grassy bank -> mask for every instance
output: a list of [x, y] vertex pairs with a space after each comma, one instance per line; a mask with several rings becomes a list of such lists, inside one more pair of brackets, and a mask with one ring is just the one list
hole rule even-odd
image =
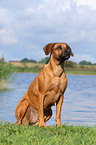
[[70, 69], [66, 68], [65, 70], [66, 74], [71, 74], [84, 75], [96, 75], [96, 70], [84, 69], [74, 69], [70, 68], [72, 69], [68, 68]]
[[50, 127], [42, 128], [37, 127], [39, 126], [23, 126], [25, 127], [15, 125], [13, 124], [4, 124], [0, 123], [0, 144], [5, 145], [9, 144], [9, 145], [13, 144], [14, 145], [21, 145], [19, 144], [26, 145], [36, 145], [38, 144], [43, 145], [47, 144], [45, 145], [96, 145], [96, 127], [78, 126], [69, 126], [63, 125], [62, 127], [58, 127], [58, 128], [54, 126]]
[[13, 65], [13, 69], [15, 73], [21, 72], [34, 73], [38, 73], [40, 71], [44, 64], [38, 63], [24, 63], [12, 62], [14, 63], [9, 63]]
[[[17, 72], [15, 73], [20, 72], [26, 72], [33, 73], [31, 72], [35, 73], [38, 73], [40, 71], [44, 64], [42, 63], [18, 63], [18, 62], [11, 63], [13, 66], [14, 72]], [[65, 68], [65, 72], [68, 74], [74, 74], [89, 75], [96, 75], [96, 66], [84, 66], [78, 65], [72, 68], [67, 67]]]

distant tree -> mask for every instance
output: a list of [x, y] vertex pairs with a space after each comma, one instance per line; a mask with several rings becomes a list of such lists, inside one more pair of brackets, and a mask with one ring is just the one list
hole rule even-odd
[[30, 60], [27, 58], [22, 59], [20, 62], [23, 63], [36, 63], [36, 60], [30, 59]]
[[65, 63], [65, 67], [69, 67], [73, 68], [76, 67], [77, 63], [72, 61], [66, 61]]
[[29, 62], [32, 63], [37, 63], [37, 61], [32, 59], [30, 59]]
[[92, 64], [95, 65], [96, 65], [96, 63]]
[[25, 58], [20, 61], [21, 62], [28, 62], [30, 61], [26, 58]]
[[93, 64], [89, 61], [83, 60], [84, 61], [80, 61], [79, 64], [80, 65], [91, 65]]
[[90, 61], [86, 64], [88, 65], [92, 65], [92, 63]]
[[40, 63], [46, 63], [48, 61], [49, 57], [45, 57], [45, 58], [37, 62]]

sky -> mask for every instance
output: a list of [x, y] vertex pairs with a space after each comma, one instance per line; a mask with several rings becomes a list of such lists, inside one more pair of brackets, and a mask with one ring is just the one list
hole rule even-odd
[[75, 56], [69, 59], [78, 63], [83, 60], [91, 61], [92, 63], [96, 63], [96, 0], [0, 0], [0, 58], [3, 54], [5, 61], [16, 60], [20, 60], [24, 58], [33, 59], [38, 61], [45, 57], [45, 55], [43, 51], [43, 47], [47, 44], [53, 42], [64, 42], [68, 44], [71, 48]]

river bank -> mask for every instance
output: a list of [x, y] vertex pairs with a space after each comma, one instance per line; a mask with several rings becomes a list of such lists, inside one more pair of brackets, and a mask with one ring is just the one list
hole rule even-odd
[[[45, 64], [41, 63], [23, 63], [15, 62], [10, 64], [12, 64], [13, 65], [13, 69], [15, 73], [22, 72], [26, 72], [29, 73], [27, 72], [32, 73], [39, 73], [39, 72], [43, 66]], [[95, 66], [91, 65], [83, 66], [85, 65], [81, 66], [82, 65], [76, 65], [76, 66], [72, 68], [73, 67], [65, 67], [65, 70], [66, 74], [72, 74], [87, 75], [96, 75], [96, 66], [94, 65]]]
[[[0, 64], [2, 65], [1, 69], [2, 68], [0, 72], [0, 90], [5, 89], [6, 89], [8, 79], [10, 78], [13, 73], [39, 73], [44, 64], [45, 63], [26, 63], [14, 62], [10, 62], [8, 63], [4, 63]], [[87, 66], [83, 65], [84, 66], [80, 65], [76, 65], [73, 67], [65, 67], [65, 72], [66, 74], [79, 75], [96, 75], [96, 65], [85, 65]]]

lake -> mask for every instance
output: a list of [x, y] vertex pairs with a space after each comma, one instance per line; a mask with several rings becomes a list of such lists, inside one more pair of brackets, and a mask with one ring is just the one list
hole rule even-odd
[[[96, 125], [96, 76], [80, 75], [67, 75], [68, 83], [68, 85], [64, 96], [64, 100], [62, 108], [61, 119], [62, 124], [67, 123], [71, 125], [86, 125], [91, 126]], [[15, 82], [8, 86], [8, 89], [0, 91], [0, 121], [6, 121], [15, 123], [16, 122], [15, 113], [15, 108], [21, 98], [27, 90], [30, 84], [37, 74], [35, 73], [17, 73]], [[56, 106], [53, 106], [52, 108], [53, 112], [53, 116], [51, 118], [46, 124], [47, 125], [52, 125], [56, 123], [55, 119], [56, 117]]]

